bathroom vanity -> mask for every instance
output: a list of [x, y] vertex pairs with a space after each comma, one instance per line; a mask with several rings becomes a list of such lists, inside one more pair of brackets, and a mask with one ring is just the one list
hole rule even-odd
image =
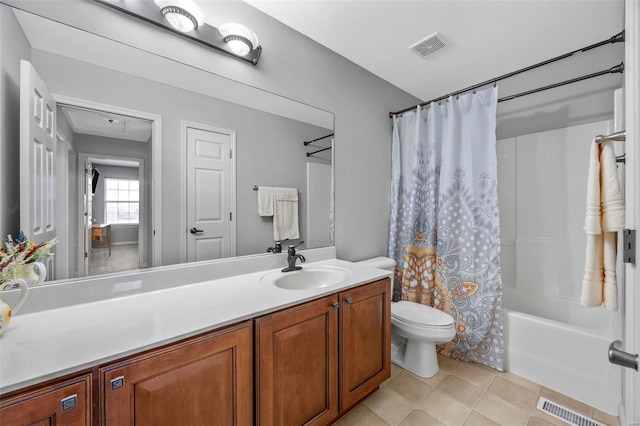
[[[388, 272], [334, 259], [304, 264], [308, 272], [301, 280], [272, 269], [235, 276], [227, 270], [228, 277], [147, 291], [138, 291], [126, 296], [18, 315], [0, 341], [0, 416], [3, 424], [51, 424], [79, 425], [214, 424], [263, 425], [330, 424], [376, 389], [390, 374], [390, 310], [391, 290]], [[157, 271], [165, 276], [173, 274], [172, 268], [141, 273], [142, 289]], [[196, 278], [212, 265], [190, 266]], [[52, 327], [48, 321], [58, 321], [58, 327]], [[179, 267], [183, 273], [190, 267]], [[300, 288], [290, 287], [297, 282]]]

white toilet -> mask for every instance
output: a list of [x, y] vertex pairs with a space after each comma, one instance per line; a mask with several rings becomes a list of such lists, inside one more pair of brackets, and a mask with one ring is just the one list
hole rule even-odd
[[[392, 340], [391, 354], [392, 362], [418, 376], [426, 378], [434, 376], [439, 369], [435, 345], [449, 342], [455, 337], [456, 331], [453, 317], [446, 313], [428, 306], [411, 302], [401, 301], [391, 303]], [[359, 263], [385, 270], [393, 271], [396, 262], [392, 259], [385, 257], [377, 257], [359, 262]]]

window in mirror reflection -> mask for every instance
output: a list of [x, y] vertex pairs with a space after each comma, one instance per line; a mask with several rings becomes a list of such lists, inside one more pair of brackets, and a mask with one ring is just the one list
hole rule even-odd
[[130, 179], [105, 178], [104, 182], [106, 187], [105, 204], [105, 212], [106, 222], [112, 224], [139, 224], [139, 184], [138, 180]]

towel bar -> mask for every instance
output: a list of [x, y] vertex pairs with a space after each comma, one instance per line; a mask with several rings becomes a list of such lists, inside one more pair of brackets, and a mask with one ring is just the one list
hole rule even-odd
[[606, 136], [602, 135], [599, 135], [595, 137], [595, 142], [598, 143], [602, 143], [606, 141], [625, 141], [626, 139], [626, 132], [623, 130], [624, 131], [616, 132]]

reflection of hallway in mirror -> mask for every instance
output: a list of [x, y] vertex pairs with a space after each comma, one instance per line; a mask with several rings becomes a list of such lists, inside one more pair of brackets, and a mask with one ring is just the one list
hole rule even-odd
[[93, 249], [89, 258], [89, 276], [139, 269], [138, 244], [134, 243], [131, 244], [120, 244], [112, 245], [111, 252], [111, 256], [109, 256], [109, 248], [97, 248]]

